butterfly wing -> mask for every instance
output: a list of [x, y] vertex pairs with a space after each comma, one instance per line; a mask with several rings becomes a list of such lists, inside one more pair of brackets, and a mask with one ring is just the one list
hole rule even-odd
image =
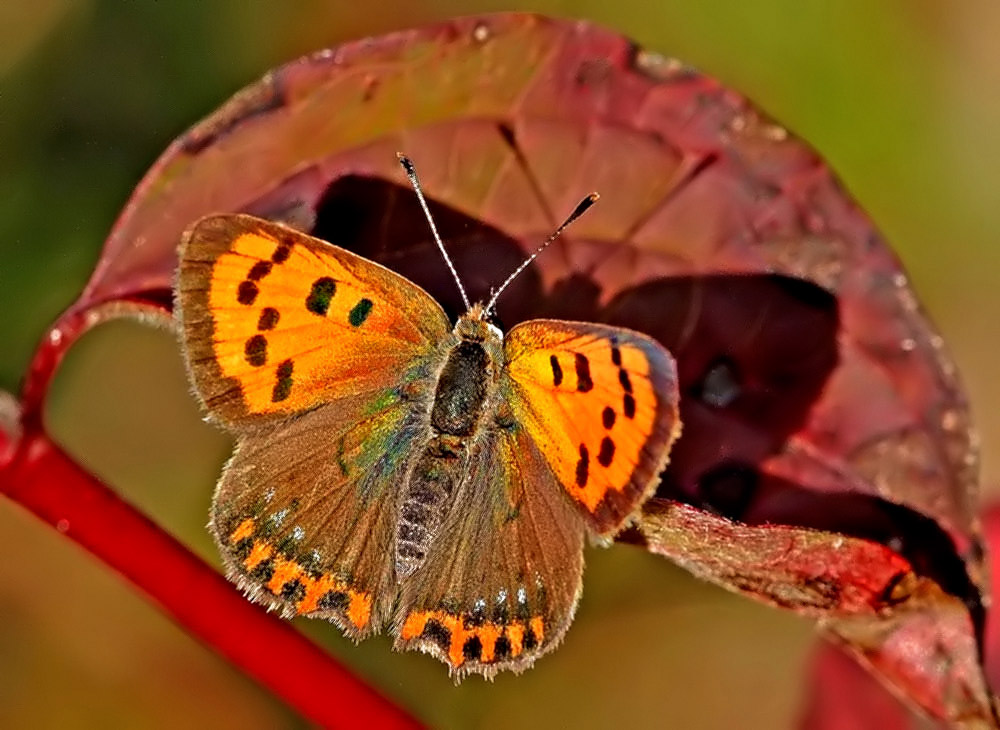
[[566, 499], [541, 453], [518, 423], [508, 427], [484, 430], [477, 441], [466, 479], [458, 489], [447, 521], [421, 569], [403, 584], [399, 612], [396, 619], [397, 648], [422, 650], [444, 661], [455, 676], [478, 673], [490, 676], [501, 670], [523, 671], [560, 642], [572, 619], [581, 589], [585, 525], [570, 501]]
[[221, 215], [200, 220], [183, 237], [177, 283], [176, 308], [193, 383], [212, 416], [232, 428], [279, 419], [346, 394], [379, 393], [412, 377], [412, 365], [433, 351], [451, 330], [442, 308], [426, 292], [392, 271], [340, 248], [287, 227], [248, 215]]
[[390, 585], [392, 545], [400, 483], [431, 398], [431, 371], [450, 335], [448, 320], [438, 304], [414, 284], [374, 263], [289, 228], [248, 216], [214, 216], [200, 221], [185, 235], [180, 252], [176, 307], [191, 378], [211, 416], [238, 434], [237, 448], [220, 481], [213, 502], [211, 527], [230, 575], [255, 600], [288, 616], [302, 614], [330, 618], [356, 639], [381, 627], [396, 592]]
[[254, 600], [287, 616], [305, 615], [333, 620], [349, 635], [358, 639], [382, 627], [388, 618], [397, 589], [392, 585], [391, 558], [399, 495], [398, 484], [404, 478], [413, 440], [422, 430], [411, 399], [389, 392], [379, 399], [344, 397], [301, 415], [241, 437], [233, 457], [222, 476], [213, 501], [211, 527], [230, 576]]
[[660, 344], [641, 333], [605, 325], [534, 319], [514, 327], [504, 339], [508, 380], [504, 389], [514, 415], [540, 449], [563, 490], [572, 499], [596, 533], [607, 536], [617, 532], [653, 490], [680, 429], [678, 388], [675, 361]]

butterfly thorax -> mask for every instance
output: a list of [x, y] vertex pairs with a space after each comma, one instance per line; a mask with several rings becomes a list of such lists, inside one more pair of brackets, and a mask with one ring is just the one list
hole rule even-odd
[[446, 349], [438, 376], [428, 421], [427, 441], [409, 473], [401, 505], [395, 552], [396, 575], [400, 579], [412, 574], [422, 565], [447, 514], [466, 471], [471, 447], [495, 407], [495, 383], [501, 366], [502, 333], [483, 319], [479, 308], [474, 308], [457, 322], [453, 332], [454, 337]]

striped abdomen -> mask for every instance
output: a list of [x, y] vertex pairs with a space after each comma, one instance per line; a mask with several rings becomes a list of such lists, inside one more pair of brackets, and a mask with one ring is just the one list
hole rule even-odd
[[409, 576], [422, 565], [436, 535], [450, 508], [455, 491], [466, 471], [468, 439], [474, 434], [481, 417], [489, 383], [490, 357], [478, 342], [462, 340], [452, 349], [439, 378], [430, 417], [432, 436], [410, 473], [400, 510], [395, 549], [395, 567], [398, 580]]

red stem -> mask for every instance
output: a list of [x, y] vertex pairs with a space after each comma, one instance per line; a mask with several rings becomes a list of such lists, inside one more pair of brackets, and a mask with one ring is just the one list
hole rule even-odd
[[119, 496], [81, 468], [34, 427], [28, 426], [10, 462], [0, 466], [0, 493], [4, 493], [111, 566], [148, 595], [192, 635], [197, 636], [313, 722], [329, 727], [417, 728], [418, 722], [350, 673], [286, 623], [248, 602], [217, 572]]

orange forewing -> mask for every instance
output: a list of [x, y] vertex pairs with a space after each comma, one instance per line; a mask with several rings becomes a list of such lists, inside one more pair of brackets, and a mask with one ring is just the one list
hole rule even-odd
[[508, 397], [515, 416], [538, 445], [563, 488], [581, 509], [593, 529], [604, 536], [616, 532], [650, 493], [666, 463], [670, 445], [680, 432], [676, 370], [673, 359], [661, 345], [641, 333], [602, 325], [533, 319], [514, 328], [505, 339], [509, 384]]
[[435, 348], [451, 329], [442, 308], [419, 287], [387, 269], [340, 248], [287, 227], [246, 215], [206, 217], [186, 233], [181, 248], [176, 303], [194, 381], [210, 412], [230, 425], [306, 410], [337, 397], [378, 390], [402, 382], [408, 367]]

